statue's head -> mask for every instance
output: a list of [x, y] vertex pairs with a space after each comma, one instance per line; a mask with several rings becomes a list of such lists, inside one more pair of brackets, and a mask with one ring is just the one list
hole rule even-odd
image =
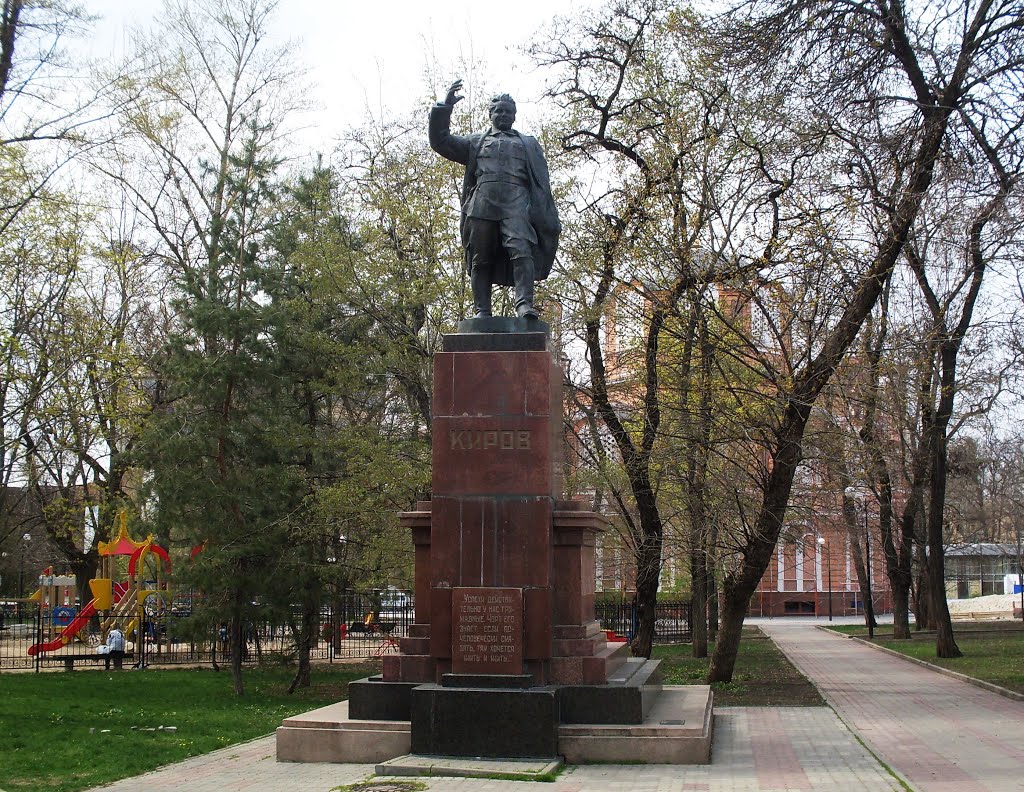
[[501, 131], [507, 131], [511, 129], [516, 117], [516, 105], [514, 100], [508, 93], [502, 93], [492, 97], [489, 104], [489, 116], [493, 127]]

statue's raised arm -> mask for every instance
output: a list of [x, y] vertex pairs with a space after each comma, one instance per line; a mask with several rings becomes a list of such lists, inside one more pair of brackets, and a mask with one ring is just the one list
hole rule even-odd
[[462, 90], [463, 84], [462, 79], [457, 79], [449, 88], [443, 104], [454, 107], [455, 104], [465, 98], [457, 94]]
[[550, 273], [561, 228], [551, 192], [547, 166], [541, 147], [534, 137], [522, 135], [512, 128], [517, 114], [515, 102], [507, 93], [492, 97], [489, 106], [490, 130], [466, 136], [450, 134], [450, 120], [455, 104], [461, 100], [462, 80], [454, 80], [443, 99], [431, 108], [429, 126], [430, 146], [442, 156], [465, 166], [462, 194], [461, 238], [466, 253], [465, 262], [471, 281], [476, 318], [490, 317], [492, 313], [492, 285], [514, 286], [516, 315], [524, 319], [538, 319], [533, 303], [535, 280], [545, 279]]

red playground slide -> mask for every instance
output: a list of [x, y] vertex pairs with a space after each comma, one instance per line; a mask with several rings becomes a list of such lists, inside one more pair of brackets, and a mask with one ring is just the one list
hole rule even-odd
[[[90, 618], [96, 613], [95, 600], [90, 600], [54, 640], [29, 646], [28, 656], [34, 656], [42, 652], [48, 652], [60, 649], [70, 643], [73, 639], [87, 624]], [[119, 602], [128, 587], [126, 583], [115, 584], [115, 592]]]
[[33, 645], [28, 648], [28, 656], [34, 656], [41, 652], [47, 652], [59, 649], [68, 644], [96, 612], [94, 600], [91, 600], [63, 630], [53, 641]]

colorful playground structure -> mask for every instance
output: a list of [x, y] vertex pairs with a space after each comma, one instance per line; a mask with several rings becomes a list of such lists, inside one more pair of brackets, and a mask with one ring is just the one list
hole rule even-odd
[[[145, 608], [157, 605], [169, 596], [168, 581], [171, 565], [167, 551], [153, 541], [153, 535], [138, 543], [128, 535], [126, 514], [122, 512], [118, 517], [119, 531], [111, 543], [99, 542], [100, 576], [89, 581], [91, 598], [79, 611], [74, 607], [77, 601], [74, 576], [51, 575], [47, 569], [40, 578], [40, 587], [30, 599], [36, 601], [41, 610], [51, 612], [47, 639], [28, 647], [28, 656], [34, 656], [59, 650], [76, 640], [93, 648], [106, 641], [107, 634], [115, 622], [122, 624], [123, 631], [129, 638], [136, 637], [143, 622]], [[123, 582], [114, 580], [118, 575], [118, 558], [128, 556], [127, 577]]]

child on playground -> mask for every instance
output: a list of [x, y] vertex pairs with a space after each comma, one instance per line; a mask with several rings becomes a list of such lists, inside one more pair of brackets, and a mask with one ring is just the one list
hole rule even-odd
[[105, 669], [109, 671], [111, 658], [113, 659], [115, 670], [121, 670], [122, 666], [125, 649], [125, 637], [118, 627], [114, 626], [108, 634], [106, 644], [108, 651], [105, 656], [106, 660]]

